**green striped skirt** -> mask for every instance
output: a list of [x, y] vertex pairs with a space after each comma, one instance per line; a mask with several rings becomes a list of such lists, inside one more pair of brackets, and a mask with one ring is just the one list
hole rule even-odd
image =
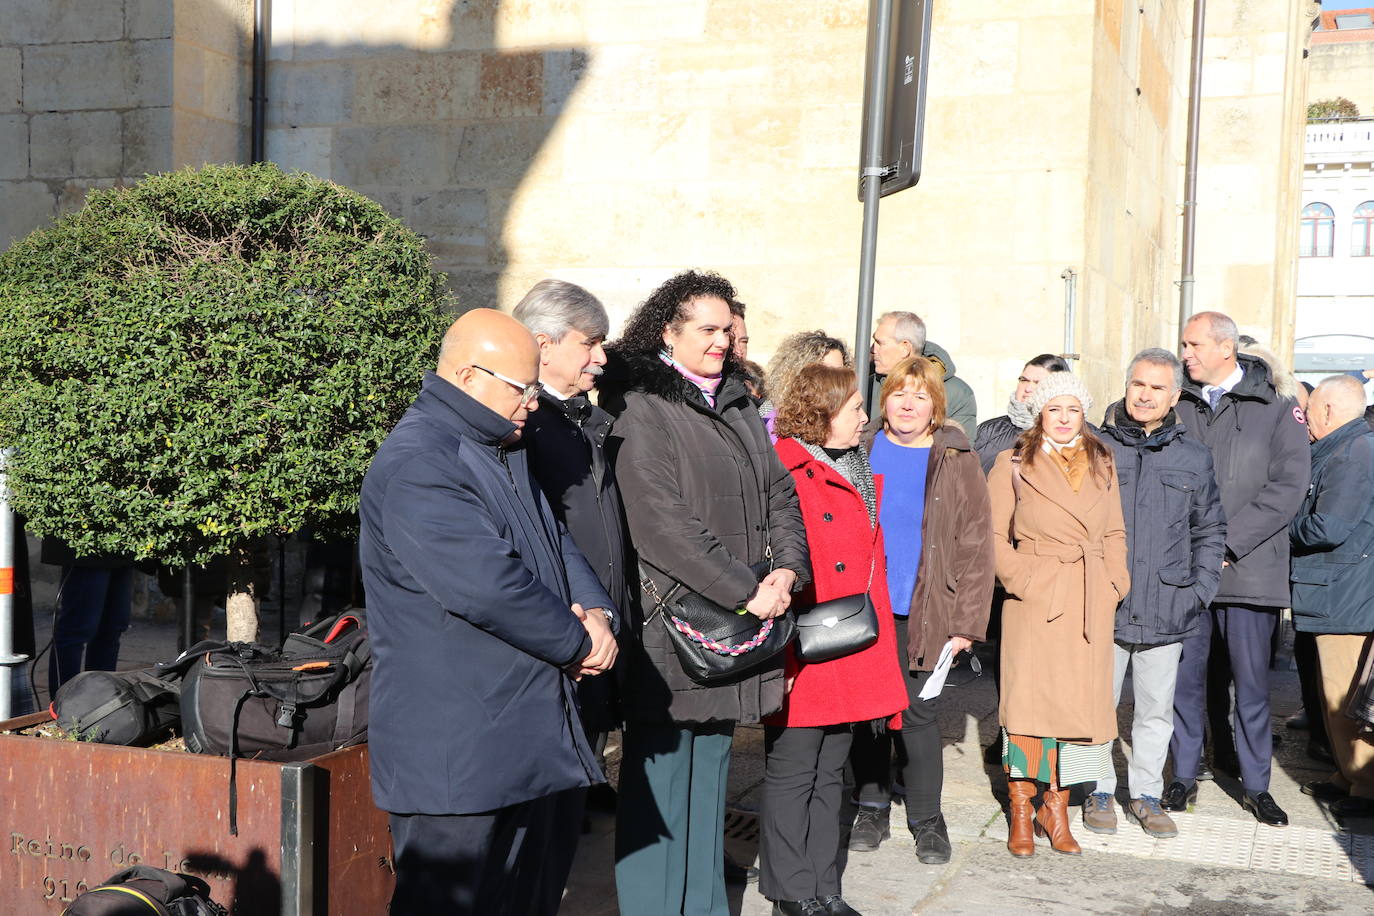
[[1053, 738], [1017, 735], [1010, 735], [1004, 727], [1001, 731], [1003, 765], [1010, 779], [1031, 779], [1064, 787], [1105, 778], [1112, 773], [1113, 764], [1111, 755], [1112, 741], [1090, 745], [1072, 743]]

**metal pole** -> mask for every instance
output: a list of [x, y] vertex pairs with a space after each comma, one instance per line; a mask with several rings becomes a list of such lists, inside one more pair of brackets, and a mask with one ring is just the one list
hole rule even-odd
[[5, 467], [5, 453], [0, 451], [0, 721], [10, 719], [13, 706], [11, 686], [14, 666], [20, 665], [27, 660], [27, 656], [15, 654], [13, 640], [13, 609], [15, 534], [14, 516], [9, 507], [9, 498]]
[[191, 567], [189, 563], [183, 568], [182, 597], [182, 610], [180, 643], [179, 650], [184, 651], [195, 644], [195, 612], [193, 578]]
[[884, 173], [883, 144], [891, 35], [892, 0], [870, 0], [870, 16], [876, 17], [874, 45], [869, 50], [873, 54], [871, 91], [867, 99], [867, 135], [865, 139], [866, 159], [863, 164], [862, 177], [864, 207], [855, 345], [855, 368], [860, 387], [868, 401], [870, 361], [869, 341], [871, 333], [878, 220], [882, 178]]
[[279, 625], [278, 629], [279, 635], [278, 645], [284, 645], [288, 629], [286, 617], [286, 573], [285, 569], [286, 557], [286, 536], [278, 535], [277, 592], [279, 614]]
[[253, 9], [254, 19], [251, 54], [251, 123], [250, 127], [251, 163], [256, 164], [265, 161], [265, 117], [268, 21], [270, 13], [270, 0], [255, 0]]
[[1065, 312], [1064, 345], [1063, 358], [1068, 359], [1078, 359], [1079, 355], [1076, 346], [1076, 272], [1071, 268], [1065, 268], [1061, 273], [1061, 277], [1065, 282]]
[[1179, 309], [1178, 338], [1182, 335], [1184, 327], [1193, 312], [1197, 175], [1200, 120], [1200, 93], [1202, 74], [1206, 0], [1194, 0], [1193, 13], [1185, 177], [1183, 211], [1182, 256]]

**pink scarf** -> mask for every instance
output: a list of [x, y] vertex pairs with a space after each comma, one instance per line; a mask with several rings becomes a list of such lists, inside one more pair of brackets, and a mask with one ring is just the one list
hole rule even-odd
[[721, 376], [711, 378], [698, 375], [689, 370], [661, 350], [659, 357], [662, 362], [675, 370], [699, 389], [709, 405], [714, 409], [716, 392], [722, 380]]

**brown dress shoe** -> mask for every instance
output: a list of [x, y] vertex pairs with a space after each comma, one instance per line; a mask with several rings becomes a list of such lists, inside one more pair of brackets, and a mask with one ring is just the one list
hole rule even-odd
[[1008, 778], [1008, 790], [1010, 799], [1008, 849], [1013, 856], [1024, 858], [1034, 855], [1033, 812], [1032, 801], [1037, 792], [1037, 784], [1032, 780]]
[[1035, 821], [1035, 834], [1048, 836], [1052, 848], [1057, 852], [1070, 855], [1081, 855], [1081, 848], [1071, 834], [1067, 809], [1069, 790], [1048, 788], [1043, 792], [1043, 801]]

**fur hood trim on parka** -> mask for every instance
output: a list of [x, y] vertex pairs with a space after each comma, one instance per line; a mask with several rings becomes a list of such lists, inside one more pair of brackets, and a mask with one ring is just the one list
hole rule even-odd
[[1256, 344], [1240, 348], [1239, 353], [1252, 356], [1262, 360], [1269, 370], [1270, 380], [1279, 396], [1287, 398], [1296, 398], [1298, 383], [1295, 376], [1285, 368], [1276, 355], [1268, 349]]
[[[628, 392], [639, 392], [655, 396], [672, 403], [700, 402], [701, 397], [695, 386], [654, 354], [635, 353], [606, 348], [607, 361], [597, 385], [599, 404], [613, 414], [619, 414], [618, 404]], [[739, 393], [748, 394], [744, 376], [731, 357], [727, 355], [722, 381], [717, 393], [717, 404], [727, 403]]]

